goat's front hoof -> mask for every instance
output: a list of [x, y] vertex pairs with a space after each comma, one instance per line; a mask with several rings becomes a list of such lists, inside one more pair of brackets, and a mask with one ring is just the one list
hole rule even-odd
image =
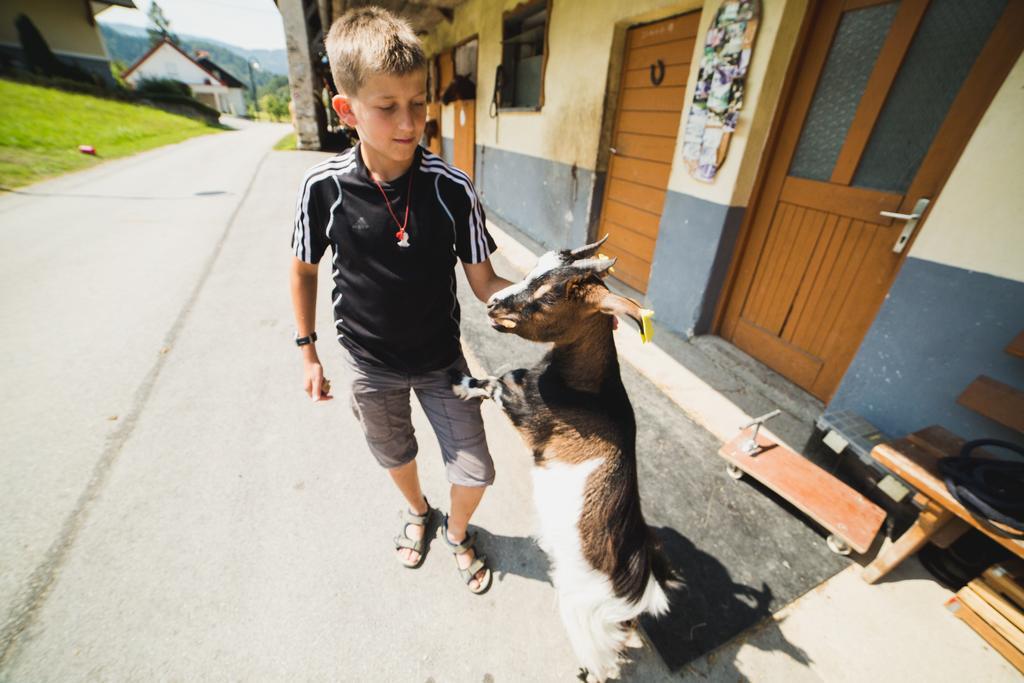
[[469, 386], [469, 382], [473, 379], [462, 372], [458, 370], [453, 369], [448, 371], [448, 376], [453, 393], [460, 399], [465, 400], [469, 398], [468, 392]]
[[468, 400], [474, 398], [485, 398], [489, 397], [489, 392], [483, 387], [485, 381], [478, 380], [457, 370], [449, 370], [449, 379], [451, 383], [453, 394], [462, 400]]

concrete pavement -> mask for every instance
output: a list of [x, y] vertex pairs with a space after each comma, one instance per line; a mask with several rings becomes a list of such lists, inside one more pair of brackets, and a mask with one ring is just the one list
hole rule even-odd
[[[412, 573], [397, 564], [388, 545], [398, 526], [396, 495], [369, 454], [344, 400], [313, 405], [302, 393], [286, 277], [294, 190], [315, 155], [279, 152], [259, 163], [282, 129], [258, 127], [201, 139], [98, 174], [68, 179], [66, 186], [33, 189], [65, 197], [12, 197], [0, 214], [9, 266], [4, 272], [5, 307], [15, 315], [3, 338], [7, 357], [22, 356], [27, 367], [5, 371], [5, 447], [10, 463], [4, 482], [4, 653], [0, 677], [8, 681], [171, 680], [562, 680], [576, 672], [546, 578], [546, 560], [533, 543], [525, 449], [505, 421], [488, 408], [489, 434], [503, 477], [475, 521], [502, 536], [482, 540], [503, 547], [495, 559], [496, 585], [486, 597], [471, 596], [460, 583], [451, 556], [434, 546], [423, 568]], [[432, 502], [447, 507], [440, 453], [421, 412], [415, 411], [423, 478]], [[67, 197], [71, 194], [155, 196], [158, 183], [171, 199], [157, 204]], [[321, 329], [329, 329], [329, 278], [324, 274], [320, 299]], [[330, 376], [342, 370], [327, 333], [323, 354]], [[30, 218], [53, 236], [44, 260], [38, 230], [27, 230]], [[196, 207], [194, 191], [230, 191]]]
[[248, 133], [230, 132], [198, 138], [34, 186], [0, 198], [0, 253], [5, 254], [0, 286], [5, 323], [0, 331], [0, 351], [7, 360], [0, 392], [0, 421], [5, 474], [0, 495], [0, 543], [4, 549], [0, 579], [0, 605], [9, 606], [0, 619], [0, 644], [4, 644], [47, 583], [78, 529], [79, 513], [100, 490], [111, 463], [130, 432], [161, 365], [161, 350], [178, 334], [180, 322], [211, 264], [211, 258], [252, 179], [252, 171], [284, 127], [267, 128]]
[[[571, 681], [576, 668], [555, 608], [544, 556], [533, 542], [527, 454], [515, 432], [490, 403], [483, 410], [500, 477], [476, 516], [484, 548], [495, 547], [496, 584], [485, 597], [465, 591], [443, 546], [433, 544], [423, 568], [410, 572], [394, 561], [388, 541], [398, 528], [398, 498], [369, 454], [344, 399], [313, 405], [301, 392], [286, 274], [294, 192], [304, 170], [323, 155], [267, 151], [288, 129], [261, 125], [201, 138], [37, 186], [0, 202], [0, 290], [7, 323], [0, 332], [0, 349], [8, 360], [0, 387], [4, 476], [0, 488], [0, 681], [294, 680], [341, 681]], [[841, 601], [867, 587], [837, 580], [796, 603], [785, 621], [776, 621], [692, 665], [682, 675], [695, 680], [852, 680], [888, 670], [843, 654]], [[968, 665], [983, 664], [984, 680], [1002, 680], [1009, 671], [952, 618], [940, 641]], [[422, 479], [433, 504], [448, 507], [440, 455], [429, 427], [414, 402]], [[873, 606], [934, 604], [943, 594], [909, 568], [874, 595]], [[677, 680], [648, 649], [627, 672], [632, 681]], [[330, 330], [329, 276], [323, 268], [318, 310], [320, 331]], [[329, 377], [340, 379], [342, 365], [328, 333], [320, 347]], [[898, 586], [918, 586], [915, 600], [900, 603]], [[865, 606], [855, 624], [882, 618]]]

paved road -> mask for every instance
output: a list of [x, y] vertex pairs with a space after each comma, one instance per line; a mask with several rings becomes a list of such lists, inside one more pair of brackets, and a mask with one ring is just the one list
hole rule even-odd
[[[0, 681], [140, 680], [572, 681], [574, 661], [557, 617], [544, 557], [532, 542], [527, 453], [505, 420], [487, 407], [488, 436], [499, 465], [499, 483], [487, 497], [476, 520], [485, 530], [482, 544], [498, 548], [496, 585], [486, 597], [471, 596], [459, 583], [451, 557], [435, 545], [420, 571], [406, 571], [392, 559], [389, 543], [398, 526], [398, 501], [369, 455], [344, 400], [313, 405], [302, 396], [287, 289], [288, 243], [294, 192], [304, 170], [323, 155], [268, 150], [287, 130], [281, 126], [261, 125], [187, 141], [0, 198], [0, 292], [5, 322], [0, 332], [0, 352], [6, 360], [0, 385]], [[423, 478], [432, 501], [443, 504], [447, 495], [438, 449], [423, 415], [416, 410]], [[668, 675], [650, 652], [635, 670], [643, 681]], [[323, 352], [329, 376], [342, 372], [337, 351], [328, 341]], [[330, 326], [326, 273], [319, 303], [322, 329]]]
[[[0, 605], [12, 605], [17, 613], [44, 587], [48, 570], [36, 571], [61, 559], [64, 542], [74, 535], [77, 512], [89, 506], [82, 494], [98, 493], [112, 461], [130, 433], [162, 364], [161, 349], [174, 338], [232, 218], [253, 178], [253, 171], [283, 128], [271, 127], [212, 135], [109, 164], [0, 198], [0, 296], [5, 321], [0, 333], [0, 352], [6, 360], [0, 385], [0, 414], [5, 475], [0, 485], [0, 545], [4, 549], [0, 574]], [[2, 622], [5, 643], [11, 624]]]

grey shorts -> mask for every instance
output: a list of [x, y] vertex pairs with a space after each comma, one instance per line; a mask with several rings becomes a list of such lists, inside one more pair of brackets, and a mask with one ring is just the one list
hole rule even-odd
[[411, 418], [410, 389], [414, 391], [437, 437], [450, 483], [470, 487], [486, 486], [492, 484], [495, 476], [493, 463], [487, 444], [478, 400], [462, 401], [452, 393], [448, 370], [454, 368], [469, 374], [468, 366], [462, 356], [449, 367], [423, 374], [409, 374], [368, 365], [353, 358], [349, 352], [341, 348], [347, 364], [351, 407], [363, 430], [369, 448], [381, 466], [389, 469], [406, 464], [416, 457], [418, 449]]

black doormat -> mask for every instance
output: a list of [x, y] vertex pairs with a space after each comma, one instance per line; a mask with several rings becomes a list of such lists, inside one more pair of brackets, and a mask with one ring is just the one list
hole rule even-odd
[[[716, 453], [721, 442], [686, 416], [681, 409], [627, 363], [622, 363], [622, 375], [637, 417], [638, 432], [637, 447], [641, 496], [647, 523], [655, 529], [685, 586], [672, 596], [672, 612], [661, 620], [643, 619], [643, 629], [667, 666], [674, 672], [754, 625], [849, 565], [849, 561], [828, 551], [823, 532], [782, 499], [748, 478], [736, 482], [725, 473], [725, 461]], [[482, 305], [473, 300], [465, 280], [460, 277], [463, 339], [488, 371], [495, 374], [535, 363], [546, 350], [545, 346], [491, 330]]]
[[826, 534], [779, 497], [748, 477], [736, 482], [726, 474], [724, 460], [717, 452], [721, 442], [687, 418], [679, 408], [626, 363], [622, 373], [637, 416], [638, 432], [637, 447], [641, 493], [646, 521], [654, 528], [685, 586], [672, 596], [672, 611], [660, 620], [646, 618], [641, 622], [648, 637], [668, 667], [674, 671], [758, 623], [849, 565], [849, 561], [829, 551], [823, 539]]

